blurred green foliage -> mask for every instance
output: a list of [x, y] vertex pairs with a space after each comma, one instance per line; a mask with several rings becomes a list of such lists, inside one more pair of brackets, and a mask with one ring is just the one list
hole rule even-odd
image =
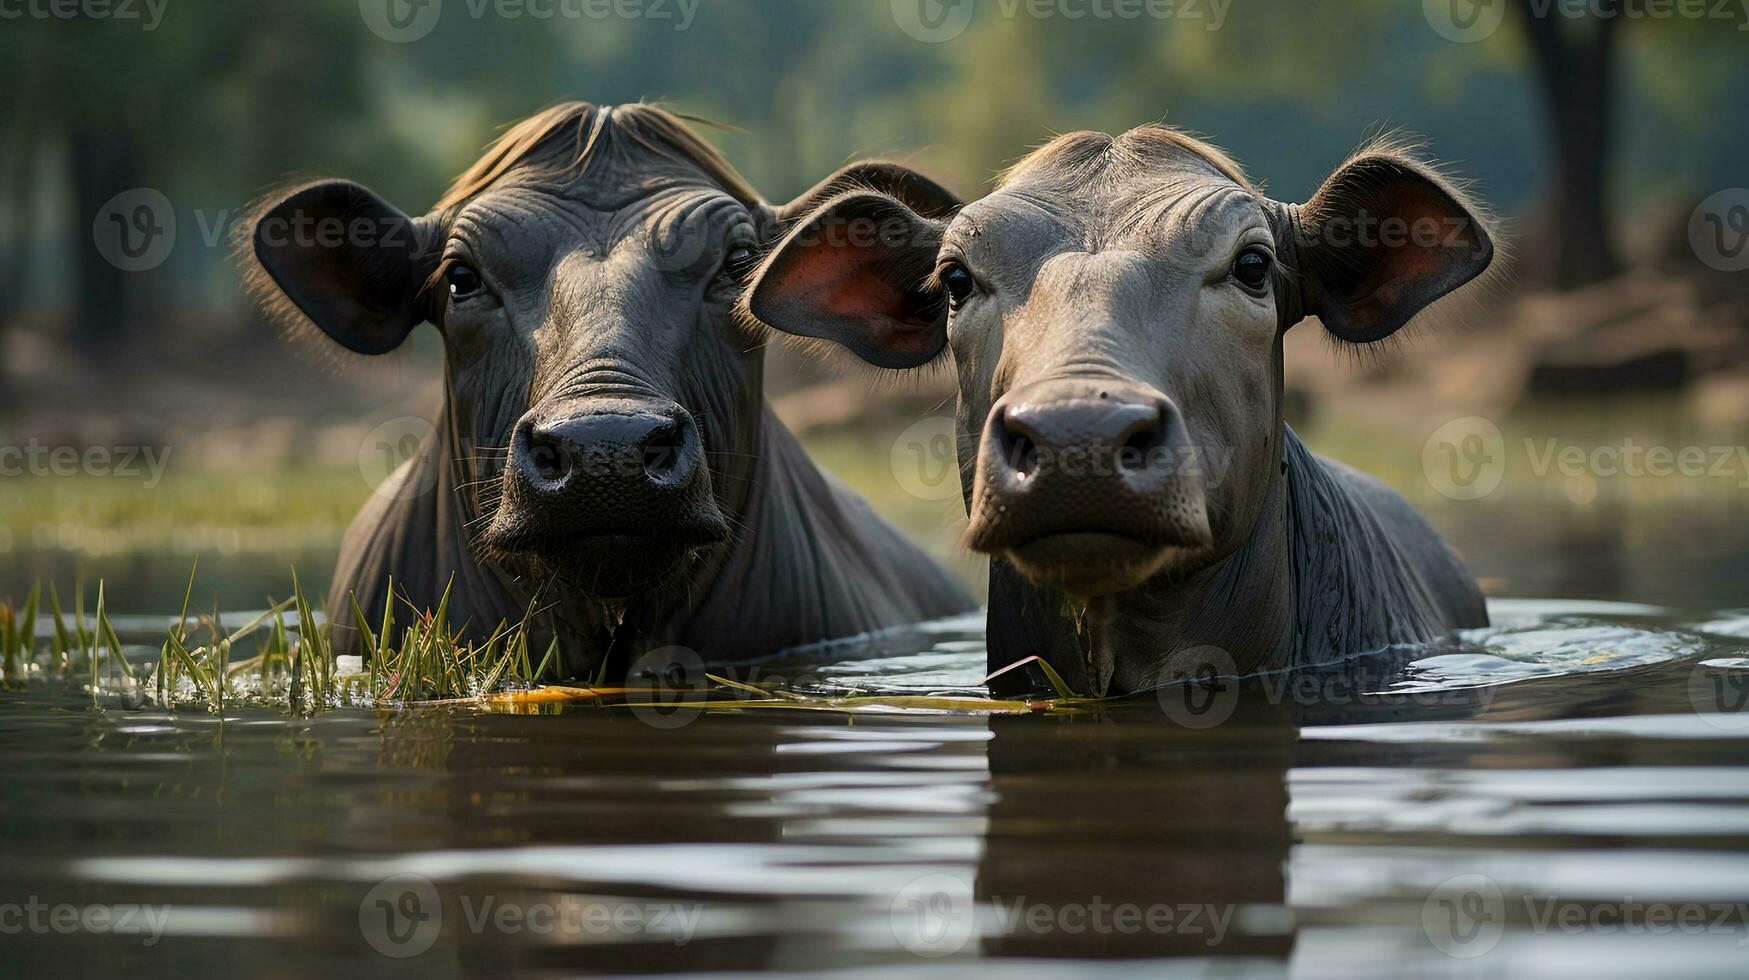
[[[1507, 211], [1529, 210], [1545, 182], [1538, 98], [1513, 20], [1481, 44], [1451, 43], [1430, 27], [1421, 3], [1396, 0], [1180, 0], [1172, 18], [1067, 15], [1119, 8], [1101, 0], [1052, 0], [1045, 18], [1026, 0], [946, 0], [946, 11], [977, 2], [969, 27], [941, 44], [916, 40], [901, 29], [896, 9], [943, 0], [701, 0], [683, 31], [681, 0], [624, 0], [617, 8], [650, 16], [567, 16], [616, 8], [584, 0], [433, 0], [442, 14], [429, 34], [404, 44], [383, 40], [366, 25], [366, 8], [399, 0], [198, 3], [165, 0], [154, 27], [145, 0], [130, 0], [137, 19], [119, 19], [115, 1], [68, 0], [71, 9], [110, 9], [111, 16], [52, 17], [48, 0], [13, 0], [21, 15], [0, 20], [0, 244], [9, 260], [0, 274], [0, 307], [74, 301], [76, 256], [89, 240], [93, 166], [111, 182], [159, 188], [175, 203], [181, 237], [175, 259], [151, 275], [154, 297], [219, 299], [234, 294], [219, 233], [251, 195], [289, 173], [341, 174], [361, 179], [413, 212], [430, 202], [499, 126], [558, 100], [663, 100], [743, 129], [713, 137], [771, 199], [786, 199], [852, 156], [886, 153], [906, 156], [973, 194], [1004, 164], [1052, 133], [1077, 128], [1119, 129], [1163, 117], [1215, 137], [1282, 195], [1302, 195], [1366, 133], [1399, 126], [1429, 135], [1438, 154], [1458, 160]], [[1712, 189], [1740, 182], [1749, 154], [1741, 93], [1749, 75], [1749, 36], [1737, 21], [1675, 20], [1630, 25], [1622, 34], [1624, 71], [1617, 104], [1620, 158], [1610, 185], [1622, 205], [1675, 189]]]

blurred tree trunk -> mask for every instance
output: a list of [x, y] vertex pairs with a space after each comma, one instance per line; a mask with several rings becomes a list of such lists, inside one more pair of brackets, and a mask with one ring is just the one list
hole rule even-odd
[[138, 186], [139, 162], [127, 133], [115, 125], [87, 127], [74, 133], [71, 142], [75, 240], [72, 290], [74, 338], [84, 356], [103, 360], [117, 354], [131, 311], [129, 302], [128, 275], [101, 254], [93, 237], [93, 226], [100, 209], [115, 195]]
[[0, 233], [0, 286], [0, 331], [9, 328], [22, 307], [33, 229], [29, 190], [31, 183], [31, 158], [24, 146], [19, 144], [7, 157], [0, 172], [0, 186], [5, 188], [8, 196], [0, 205], [6, 216], [6, 226]]
[[15, 328], [17, 318], [22, 314], [24, 292], [29, 271], [34, 229], [31, 189], [35, 161], [26, 141], [21, 140], [5, 158], [0, 173], [0, 187], [5, 189], [7, 197], [0, 205], [6, 216], [6, 225], [0, 232], [0, 412], [9, 409], [16, 401], [16, 392], [4, 352], [8, 332]]
[[1611, 114], [1614, 102], [1614, 57], [1622, 0], [1597, 0], [1606, 16], [1569, 17], [1556, 12], [1548, 0], [1519, 0], [1527, 36], [1541, 82], [1553, 140], [1554, 169], [1550, 223], [1546, 231], [1551, 240], [1552, 260], [1546, 271], [1557, 286], [1576, 287], [1610, 277], [1620, 269], [1611, 241], [1605, 190]]

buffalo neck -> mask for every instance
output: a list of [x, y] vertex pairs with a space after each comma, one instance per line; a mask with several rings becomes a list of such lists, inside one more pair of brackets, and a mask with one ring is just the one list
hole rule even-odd
[[1272, 468], [1258, 517], [1244, 541], [1225, 557], [1188, 575], [1157, 582], [1129, 593], [1092, 600], [1086, 614], [1089, 679], [1098, 691], [1143, 689], [1168, 678], [1194, 673], [1208, 664], [1249, 672], [1281, 664], [1294, 645], [1295, 580], [1291, 544], [1299, 524], [1318, 521], [1317, 515], [1300, 512], [1293, 504], [1293, 483], [1303, 478], [1304, 461], [1294, 452], [1298, 439], [1284, 425], [1279, 450], [1286, 465]]
[[1448, 617], [1415, 560], [1394, 537], [1391, 524], [1325, 461], [1312, 454], [1289, 427], [1282, 425], [1280, 449], [1282, 465], [1274, 470], [1263, 511], [1244, 543], [1225, 558], [1189, 576], [1090, 604], [1087, 614], [1089, 679], [1100, 689], [1136, 690], [1213, 667], [1242, 674], [1322, 663], [1398, 643], [1429, 641], [1442, 634]]

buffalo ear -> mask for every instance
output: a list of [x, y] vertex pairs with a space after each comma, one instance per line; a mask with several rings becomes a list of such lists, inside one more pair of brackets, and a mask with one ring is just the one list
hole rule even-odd
[[811, 213], [832, 197], [849, 191], [868, 190], [886, 194], [903, 203], [921, 216], [930, 219], [945, 219], [958, 212], [963, 203], [951, 190], [905, 165], [888, 161], [871, 160], [854, 163], [843, 167], [788, 204], [776, 209], [778, 217], [786, 224]]
[[426, 279], [436, 270], [436, 256], [430, 248], [435, 220], [409, 217], [360, 184], [335, 180], [303, 185], [257, 207], [253, 221], [245, 225], [239, 251], [251, 289], [270, 312], [295, 317], [287, 303], [340, 345], [360, 354], [383, 354], [398, 348], [412, 329], [426, 318], [419, 299]]
[[1352, 343], [1369, 343], [1390, 336], [1429, 305], [1484, 273], [1494, 257], [1494, 247], [1484, 214], [1463, 192], [1432, 169], [1399, 150], [1363, 151], [1337, 171], [1300, 210], [1295, 229], [1295, 259], [1307, 281], [1300, 284], [1304, 300], [1300, 315], [1317, 314], [1331, 334]]
[[899, 369], [918, 367], [931, 361], [945, 348], [948, 311], [945, 292], [932, 275], [945, 225], [922, 216], [892, 196], [869, 191], [851, 191], [832, 198], [794, 225], [760, 266], [745, 293], [745, 310], [754, 318], [786, 334], [837, 342], [875, 366]]

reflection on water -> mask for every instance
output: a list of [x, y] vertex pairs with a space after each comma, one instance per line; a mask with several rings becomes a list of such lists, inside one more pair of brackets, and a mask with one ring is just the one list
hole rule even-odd
[[[217, 716], [94, 709], [76, 694], [40, 689], [0, 699], [0, 741], [8, 753], [0, 797], [0, 921], [13, 971], [418, 975], [838, 968], [927, 973], [946, 963], [1006, 976], [1054, 975], [1065, 958], [1101, 958], [1096, 975], [1639, 976], [1680, 962], [1684, 975], [1741, 975], [1749, 949], [1749, 723], [1744, 616], [1684, 618], [1639, 606], [1497, 603], [1495, 628], [1471, 634], [1465, 647], [1362, 658], [1340, 667], [1030, 717], [953, 714], [866, 716], [730, 708], [661, 730], [627, 712], [580, 705], [529, 717], [459, 710], [343, 711], [296, 721], [261, 708]], [[872, 661], [813, 665], [810, 683], [832, 689], [910, 693], [966, 690], [983, 667], [981, 647], [962, 622], [889, 640]]]

